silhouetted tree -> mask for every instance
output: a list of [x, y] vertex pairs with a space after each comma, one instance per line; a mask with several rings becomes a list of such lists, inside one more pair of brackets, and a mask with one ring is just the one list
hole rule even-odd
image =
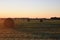
[[56, 20], [60, 20], [60, 18], [56, 17], [51, 17], [51, 19]]

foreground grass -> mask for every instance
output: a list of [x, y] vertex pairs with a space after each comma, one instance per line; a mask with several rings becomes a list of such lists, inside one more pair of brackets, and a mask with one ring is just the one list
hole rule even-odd
[[56, 39], [54, 38], [59, 39], [60, 37], [60, 21], [48, 21], [44, 22], [27, 22], [23, 23], [19, 23], [15, 26], [17, 27], [16, 30], [26, 32], [32, 34], [33, 37], [36, 38], [43, 38], [41, 39], [46, 38], [52, 38]]
[[18, 31], [22, 30], [20, 31], [29, 32], [38, 32], [51, 33], [60, 33], [60, 21], [47, 21], [45, 22], [31, 22], [19, 23], [16, 25], [16, 28]]

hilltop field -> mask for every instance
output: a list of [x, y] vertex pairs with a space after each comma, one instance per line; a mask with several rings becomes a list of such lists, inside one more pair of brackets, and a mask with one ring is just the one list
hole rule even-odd
[[[60, 33], [60, 20], [55, 20], [47, 19], [41, 20], [43, 21], [36, 19], [29, 19], [31, 20], [27, 19], [21, 18], [23, 19], [16, 18], [18, 19], [14, 19], [15, 25], [14, 29], [15, 28], [19, 30], [30, 31], [34, 32], [32, 31], [35, 31], [39, 32], [37, 31], [43, 32], [47, 32], [56, 33]], [[4, 26], [4, 19], [0, 19], [0, 28]], [[7, 24], [8, 24], [8, 23], [7, 22]]]
[[[32, 38], [41, 39], [39, 38], [44, 39], [50, 38], [51, 39], [56, 39], [54, 38], [59, 39], [60, 37], [60, 20], [50, 20], [52, 19], [46, 20], [42, 20], [44, 21], [38, 20], [28, 20], [28, 21], [24, 19], [20, 20], [22, 19], [14, 19], [15, 25], [15, 27], [13, 29], [20, 32], [27, 33], [31, 36], [28, 38]], [[3, 25], [4, 21], [4, 20], [0, 22], [0, 27], [1, 27], [5, 26]]]
[[42, 38], [54, 38], [52, 39], [57, 38], [57, 39], [60, 38], [60, 20], [43, 20], [43, 22], [38, 21], [34, 21], [24, 22], [25, 21], [21, 22], [22, 23], [15, 21], [17, 22], [16, 29], [16, 30], [25, 32], [30, 33], [33, 35], [34, 35], [39, 38], [38, 36], [40, 35]]
[[44, 32], [43, 31], [47, 32], [51, 32], [54, 33], [52, 32], [60, 33], [60, 20], [43, 20], [43, 22], [37, 21], [38, 20], [34, 21], [31, 21], [27, 22], [21, 21], [23, 22], [15, 21], [17, 22], [16, 25], [17, 23], [16, 27], [20, 29], [24, 28], [22, 29], [24, 30], [25, 28], [26, 32], [27, 30], [30, 31], [35, 31], [33, 30], [38, 31], [36, 30], [40, 31]]

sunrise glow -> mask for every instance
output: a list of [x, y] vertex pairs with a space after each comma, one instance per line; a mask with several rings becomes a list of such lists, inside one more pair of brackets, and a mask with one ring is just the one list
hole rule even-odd
[[7, 17], [22, 17], [35, 18], [43, 18], [56, 17], [60, 17], [60, 0], [0, 0], [0, 17], [4, 18]]

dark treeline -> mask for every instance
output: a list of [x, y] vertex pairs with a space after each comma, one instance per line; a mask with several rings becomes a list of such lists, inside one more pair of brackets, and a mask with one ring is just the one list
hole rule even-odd
[[56, 20], [60, 20], [60, 18], [58, 17], [51, 17], [51, 19]]
[[[24, 20], [25, 22], [25, 20], [29, 22], [32, 20], [37, 20], [41, 22], [43, 22], [43, 20], [60, 20], [60, 17], [52, 17], [50, 18], [12, 18], [10, 19], [19, 20]], [[2, 20], [8, 19], [6, 18], [0, 18], [0, 22]]]
[[50, 19], [56, 20], [60, 20], [60, 17], [53, 17], [49, 18], [14, 18], [17, 19], [27, 19], [27, 21], [34, 20], [42, 20], [40, 21], [45, 20], [52, 20]]

